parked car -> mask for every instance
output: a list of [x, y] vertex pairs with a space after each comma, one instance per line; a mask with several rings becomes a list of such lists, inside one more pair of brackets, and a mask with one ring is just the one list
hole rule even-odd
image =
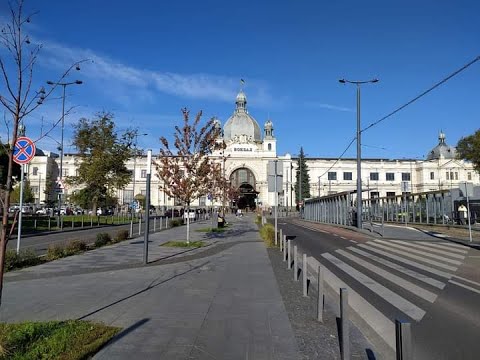
[[189, 212], [185, 211], [184, 216], [183, 214], [184, 219], [187, 219], [187, 215], [191, 220], [195, 220], [196, 218], [196, 214], [195, 210], [191, 209], [190, 208]]
[[46, 208], [39, 208], [41, 209], [37, 209], [36, 212], [37, 215], [47, 215], [47, 213], [48, 213]]
[[175, 217], [180, 217], [181, 215], [179, 210], [175, 209], [172, 212], [172, 209], [170, 209], [165, 212], [165, 216], [170, 217], [168, 218]]

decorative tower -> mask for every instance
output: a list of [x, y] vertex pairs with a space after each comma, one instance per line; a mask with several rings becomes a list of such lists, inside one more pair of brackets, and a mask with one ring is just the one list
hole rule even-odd
[[264, 125], [264, 132], [263, 149], [264, 151], [273, 153], [274, 156], [276, 156], [276, 139], [273, 134], [273, 130], [274, 130], [272, 121], [269, 118]]

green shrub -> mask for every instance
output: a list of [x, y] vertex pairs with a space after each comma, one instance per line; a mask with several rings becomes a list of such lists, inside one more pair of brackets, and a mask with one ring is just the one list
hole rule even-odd
[[173, 219], [169, 221], [170, 227], [174, 227], [181, 226], [182, 224], [182, 220], [177, 219]]
[[119, 230], [116, 234], [114, 240], [114, 242], [118, 242], [126, 240], [129, 238], [129, 231], [127, 230]]
[[47, 254], [46, 257], [49, 261], [61, 258], [65, 256], [65, 244], [50, 244], [47, 250]]
[[260, 230], [260, 235], [264, 241], [267, 247], [274, 247], [275, 245], [275, 230], [274, 226], [268, 223], [267, 222]]
[[261, 215], [257, 215], [255, 221], [256, 224], [261, 224], [262, 220], [262, 216]]
[[98, 233], [96, 237], [95, 243], [95, 247], [101, 247], [105, 245], [106, 245], [112, 241], [111, 236], [107, 233]]
[[6, 271], [17, 269], [29, 266], [33, 266], [38, 264], [43, 261], [35, 254], [34, 250], [30, 249], [20, 250], [18, 255], [15, 250], [11, 249], [6, 251], [5, 266]]
[[78, 240], [71, 240], [65, 247], [64, 251], [64, 255], [67, 256], [73, 255], [77, 253], [85, 251], [87, 248], [87, 246], [85, 242]]

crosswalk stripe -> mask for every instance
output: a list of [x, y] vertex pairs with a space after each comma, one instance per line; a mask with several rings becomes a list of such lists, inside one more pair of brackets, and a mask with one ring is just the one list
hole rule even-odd
[[448, 246], [448, 244], [442, 243], [422, 242], [429, 245], [427, 246], [432, 247], [438, 248], [444, 250], [446, 250], [457, 253], [464, 254], [466, 255], [468, 253], [469, 249], [462, 249], [451, 247]]
[[[449, 259], [423, 251], [418, 251], [420, 250], [413, 249], [407, 246], [399, 245], [389, 242], [381, 240], [374, 240], [377, 242], [387, 245], [394, 248], [396, 248], [391, 250], [399, 251], [397, 249], [403, 250], [407, 252], [413, 252], [416, 254], [418, 254], [439, 260], [455, 265], [460, 265], [463, 263], [462, 262], [455, 260]], [[426, 263], [426, 259], [422, 257], [419, 257], [421, 258], [416, 260], [420, 260], [423, 259]], [[436, 264], [441, 264], [444, 266], [446, 266], [442, 263], [436, 262], [438, 263]]]
[[[452, 278], [452, 274], [443, 271], [421, 264], [390, 253], [380, 250], [368, 245], [364, 244], [359, 244], [358, 246], [388, 257], [393, 259], [426, 271], [448, 279]], [[388, 250], [392, 250], [387, 247], [379, 244], [372, 243], [372, 245]], [[430, 259], [426, 259], [419, 257], [415, 257], [417, 260], [424, 261]], [[397, 251], [397, 253], [402, 253], [401, 251]], [[453, 271], [457, 270], [453, 267]], [[410, 253], [405, 255], [410, 256]], [[448, 267], [450, 266], [444, 265]]]
[[464, 249], [465, 249], [465, 245], [462, 245], [450, 242], [442, 242], [443, 245], [455, 248]]
[[480, 290], [478, 290], [469, 286], [465, 285], [453, 280], [449, 280], [449, 282], [461, 287], [462, 287], [469, 290], [480, 294]]
[[422, 274], [410, 269], [404, 267], [400, 265], [366, 252], [361, 250], [354, 247], [348, 247], [349, 250], [382, 264], [388, 267], [395, 269], [395, 270], [410, 276], [442, 290], [446, 285], [442, 282]]
[[457, 254], [449, 252], [451, 251], [445, 250], [441, 250], [429, 247], [430, 246], [423, 245], [416, 242], [412, 242], [397, 240], [391, 240], [396, 243], [408, 245], [410, 247], [412, 247], [429, 251], [438, 254], [448, 256], [459, 259], [463, 260], [465, 257], [465, 255]]
[[356, 263], [365, 268], [373, 272], [391, 282], [424, 299], [432, 303], [434, 302], [437, 297], [437, 295], [425, 289], [406, 280], [387, 271], [364, 260], [343, 250], [339, 249], [336, 252]]
[[460, 276], [454, 275], [453, 277], [469, 283], [477, 286], [480, 287], [480, 283], [464, 278]]
[[334, 256], [333, 254], [325, 253], [321, 255], [323, 257], [338, 267], [363, 285], [394, 306], [418, 322], [422, 319], [426, 312], [414, 304], [395, 293], [352, 267]]

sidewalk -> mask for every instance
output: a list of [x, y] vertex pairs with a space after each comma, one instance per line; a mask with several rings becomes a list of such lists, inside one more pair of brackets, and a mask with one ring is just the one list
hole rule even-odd
[[107, 346], [94, 359], [299, 359], [295, 340], [265, 247], [260, 239], [252, 217], [246, 216], [241, 218], [226, 218], [232, 223], [228, 231], [213, 238], [205, 239], [206, 234], [194, 230], [211, 225], [206, 222], [192, 224], [191, 240], [206, 240], [211, 246], [179, 254], [183, 250], [157, 246], [164, 241], [185, 239], [185, 226], [150, 235], [149, 266], [141, 265], [143, 250], [143, 237], [21, 271], [7, 274], [0, 316], [2, 321], [70, 319], [89, 319], [120, 327], [124, 330]]

